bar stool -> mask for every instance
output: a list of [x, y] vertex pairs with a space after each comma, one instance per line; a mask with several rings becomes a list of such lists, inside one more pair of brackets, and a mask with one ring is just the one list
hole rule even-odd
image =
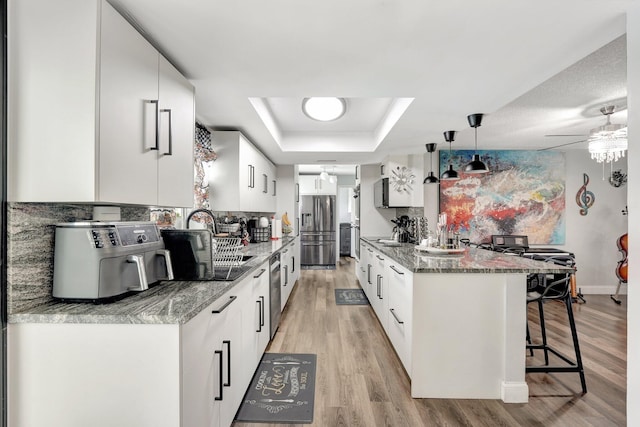
[[[529, 333], [528, 322], [527, 323], [527, 343], [526, 347], [532, 356], [534, 350], [540, 349], [544, 351], [544, 365], [526, 367], [526, 373], [542, 372], [546, 373], [561, 372], [575, 372], [579, 373], [583, 393], [587, 393], [587, 389], [576, 327], [572, 309], [572, 301], [570, 289], [570, 284], [572, 273], [564, 273], [562, 274], [531, 274], [527, 279], [527, 303], [537, 303], [539, 313], [542, 344], [532, 344]], [[566, 308], [575, 352], [575, 361], [549, 345], [547, 339], [544, 312], [544, 301], [555, 300], [563, 302]], [[531, 256], [532, 259], [571, 267], [575, 267], [575, 258], [568, 256], [545, 257], [541, 256]], [[550, 365], [549, 352], [567, 363], [563, 366]]]

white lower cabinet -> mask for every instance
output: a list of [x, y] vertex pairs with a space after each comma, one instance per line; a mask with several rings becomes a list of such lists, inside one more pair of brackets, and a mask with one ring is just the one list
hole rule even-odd
[[388, 333], [389, 317], [388, 313], [389, 299], [389, 295], [387, 281], [387, 275], [385, 268], [386, 258], [374, 250], [371, 262], [373, 266], [371, 275], [373, 284], [372, 290], [376, 292], [371, 297], [370, 302], [384, 330]]
[[411, 373], [411, 357], [413, 300], [413, 273], [391, 260], [386, 267], [386, 274], [388, 293], [388, 336], [395, 350], [408, 373]]
[[184, 324], [17, 323], [8, 325], [8, 423], [13, 427], [64, 426], [69, 427], [199, 427], [230, 426], [261, 357], [269, 341], [269, 283], [268, 264], [266, 261], [250, 275]]
[[284, 309], [299, 275], [300, 264], [299, 247], [297, 239], [290, 244], [283, 248], [281, 252], [281, 309], [284, 310]]

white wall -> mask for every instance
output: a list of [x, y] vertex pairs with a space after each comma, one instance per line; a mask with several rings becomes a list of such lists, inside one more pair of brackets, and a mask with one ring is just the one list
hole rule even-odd
[[375, 164], [371, 165], [361, 165], [361, 189], [360, 193], [361, 201], [360, 224], [362, 237], [391, 237], [394, 224], [389, 221], [396, 217], [396, 208], [383, 209], [383, 208], [374, 208], [373, 191], [374, 182], [380, 179], [380, 164]]
[[[616, 244], [617, 239], [627, 231], [628, 217], [621, 214], [627, 203], [628, 184], [615, 188], [608, 183], [609, 165], [605, 169], [605, 180], [602, 179], [602, 165], [591, 159], [587, 150], [569, 150], [565, 153], [566, 159], [566, 214], [566, 244], [558, 247], [574, 252], [576, 256], [577, 268], [576, 279], [577, 287], [585, 294], [614, 294], [618, 281], [615, 273], [617, 264], [621, 257]], [[589, 176], [588, 190], [594, 194], [596, 200], [585, 216], [579, 215], [580, 208], [576, 202], [576, 194], [584, 182], [583, 172]], [[613, 168], [627, 172], [627, 159], [625, 158], [613, 164]], [[621, 289], [626, 293], [626, 285]]]
[[[629, 6], [629, 11], [627, 17], [627, 72], [628, 110], [634, 114], [628, 114], [629, 146], [628, 153], [629, 175], [628, 189], [635, 188], [635, 192], [629, 191], [628, 205], [629, 209], [629, 242], [630, 252], [634, 254], [634, 248], [640, 248], [640, 230], [637, 218], [640, 217], [640, 198], [637, 193], [640, 186], [640, 149], [637, 144], [640, 139], [640, 74], [640, 5], [636, 3]], [[637, 286], [640, 281], [640, 256], [632, 255], [629, 259], [629, 289], [627, 301], [627, 425], [632, 426], [640, 425], [640, 366], [640, 290]]]

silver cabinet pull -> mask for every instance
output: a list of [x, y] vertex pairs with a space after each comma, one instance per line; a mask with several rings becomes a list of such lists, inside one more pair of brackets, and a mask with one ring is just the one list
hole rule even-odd
[[273, 192], [272, 196], [276, 196], [276, 180], [271, 181], [273, 182]]
[[390, 309], [390, 311], [397, 323], [401, 325], [405, 323], [399, 319], [395, 313], [394, 309]]
[[403, 275], [404, 275], [404, 272], [400, 271], [396, 268], [394, 267], [396, 266], [391, 265], [390, 268], [398, 274]]
[[143, 255], [129, 255], [126, 259], [126, 263], [134, 263], [137, 268], [139, 283], [139, 287], [137, 288], [130, 287], [129, 290], [136, 291], [143, 291], [148, 289], [148, 284], [145, 264]]
[[267, 270], [265, 269], [261, 269], [260, 273], [256, 274], [258, 275], [253, 276], [254, 278], [258, 278]]
[[[256, 333], [260, 333], [262, 330], [262, 325], [263, 327], [262, 320], [262, 305], [261, 300], [256, 300], [256, 302], [258, 305], [258, 309], [260, 314], [258, 320], [258, 328], [256, 331]], [[259, 297], [262, 298], [264, 297]]]
[[264, 182], [264, 188], [263, 193], [268, 193], [268, 176], [265, 174], [263, 174]]

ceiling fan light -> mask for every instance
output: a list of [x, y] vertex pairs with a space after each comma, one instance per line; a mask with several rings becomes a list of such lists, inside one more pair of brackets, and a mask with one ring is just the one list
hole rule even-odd
[[480, 174], [490, 172], [486, 164], [480, 160], [480, 156], [478, 154], [474, 154], [472, 161], [466, 165], [465, 170], [466, 173], [475, 174]]
[[305, 115], [312, 119], [319, 121], [332, 121], [342, 117], [346, 111], [346, 102], [344, 98], [332, 97], [310, 97], [308, 98], [304, 98], [302, 104], [302, 109]]
[[600, 111], [607, 116], [607, 122], [603, 125], [591, 130], [588, 140], [588, 149], [592, 159], [600, 163], [604, 162], [609, 163], [617, 161], [624, 156], [628, 148], [627, 129], [626, 125], [610, 123], [610, 116], [616, 109], [612, 106], [602, 107]]

